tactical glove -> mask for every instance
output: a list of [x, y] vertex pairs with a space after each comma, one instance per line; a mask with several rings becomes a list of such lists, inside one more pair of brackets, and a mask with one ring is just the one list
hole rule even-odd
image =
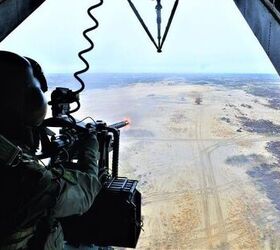
[[78, 151], [78, 163], [80, 167], [80, 170], [96, 176], [98, 176], [98, 168], [99, 150], [99, 146], [98, 141], [95, 134], [90, 134], [85, 138], [81, 139], [77, 147]]

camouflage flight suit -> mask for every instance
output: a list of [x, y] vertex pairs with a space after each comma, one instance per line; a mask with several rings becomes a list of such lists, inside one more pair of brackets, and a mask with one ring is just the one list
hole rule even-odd
[[33, 250], [58, 250], [63, 249], [64, 245], [63, 234], [58, 218], [74, 215], [80, 215], [87, 211], [91, 206], [101, 187], [98, 177], [97, 156], [98, 158], [98, 144], [95, 135], [83, 142], [83, 148], [79, 154], [79, 170], [66, 170], [58, 173], [47, 169], [26, 152], [20, 164], [13, 168], [0, 165], [0, 195], [1, 199], [0, 208], [0, 250], [32, 249]]

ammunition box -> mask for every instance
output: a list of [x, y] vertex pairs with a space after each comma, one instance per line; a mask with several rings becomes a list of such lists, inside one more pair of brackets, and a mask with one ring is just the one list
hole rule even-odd
[[87, 213], [81, 216], [73, 216], [61, 219], [61, 221], [66, 241], [75, 245], [84, 244], [94, 244], [97, 246], [114, 246], [135, 248], [141, 231], [141, 193], [136, 189], [137, 181], [119, 177], [113, 179], [105, 184], [103, 188], [95, 200], [93, 205]]

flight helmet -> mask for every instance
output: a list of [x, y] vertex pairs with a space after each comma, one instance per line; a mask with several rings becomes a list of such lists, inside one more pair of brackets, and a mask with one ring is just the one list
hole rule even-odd
[[47, 90], [47, 82], [40, 66], [36, 61], [30, 58], [20, 56], [14, 53], [6, 51], [0, 51], [0, 134], [2, 134], [10, 139], [14, 139], [26, 145], [33, 146], [33, 130], [41, 124], [45, 117], [47, 109], [47, 103], [44, 94]]

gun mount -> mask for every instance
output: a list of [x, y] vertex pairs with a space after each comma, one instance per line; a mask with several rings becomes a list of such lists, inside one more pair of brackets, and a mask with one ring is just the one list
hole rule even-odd
[[[88, 212], [81, 216], [73, 216], [61, 219], [65, 240], [75, 245], [84, 244], [93, 244], [102, 246], [136, 247], [142, 226], [141, 217], [141, 193], [136, 189], [138, 181], [118, 176], [119, 164], [120, 129], [130, 124], [126, 120], [109, 125], [102, 121], [98, 120], [91, 123], [85, 123], [77, 120], [71, 116], [70, 104], [76, 102], [79, 104], [79, 97], [72, 90], [64, 88], [56, 88], [53, 92], [49, 103], [52, 107], [52, 117], [45, 120], [40, 128], [41, 146], [41, 153], [37, 156], [41, 159], [50, 158], [48, 168], [57, 169], [67, 167], [74, 168], [78, 156], [75, 151], [75, 146], [81, 139], [93, 133], [96, 135], [99, 143], [99, 157], [98, 164], [100, 172], [105, 173], [104, 183], [101, 191], [96, 198], [94, 203]], [[52, 131], [51, 128], [59, 128], [59, 133], [57, 134]]]

